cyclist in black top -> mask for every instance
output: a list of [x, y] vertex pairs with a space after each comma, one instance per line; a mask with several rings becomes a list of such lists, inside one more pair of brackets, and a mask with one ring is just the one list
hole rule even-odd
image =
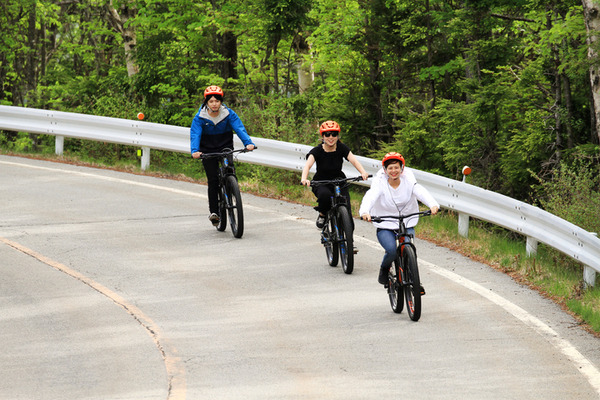
[[[307, 156], [307, 160], [303, 169], [301, 179], [301, 183], [306, 186], [310, 185], [308, 178], [309, 171], [316, 161], [316, 172], [312, 180], [328, 180], [346, 177], [342, 170], [344, 158], [351, 163], [358, 171], [364, 180], [368, 180], [368, 174], [354, 155], [346, 145], [339, 141], [340, 127], [335, 121], [326, 121], [320, 127], [319, 132], [322, 138], [323, 143], [311, 149]], [[318, 206], [314, 208], [320, 213], [316, 222], [317, 228], [322, 228], [325, 221], [325, 215], [331, 207], [331, 198], [333, 195], [333, 187], [330, 185], [319, 185], [312, 189], [317, 198]], [[342, 194], [346, 199], [348, 207], [348, 211], [351, 213], [349, 192], [347, 187], [342, 189]]]

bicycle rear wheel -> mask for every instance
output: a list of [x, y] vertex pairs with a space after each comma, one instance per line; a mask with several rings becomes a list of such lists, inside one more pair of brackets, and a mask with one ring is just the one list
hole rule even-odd
[[411, 320], [418, 321], [421, 315], [421, 287], [419, 274], [416, 255], [413, 247], [405, 244], [402, 256], [403, 260], [404, 275], [403, 278], [405, 284], [404, 291], [405, 297], [406, 299], [407, 311]]
[[347, 274], [351, 274], [353, 270], [354, 253], [353, 248], [353, 238], [352, 221], [346, 206], [340, 206], [337, 211], [338, 215], [337, 221], [338, 227], [339, 247], [340, 259], [341, 257], [343, 271]]
[[333, 267], [337, 266], [338, 262], [339, 255], [338, 250], [338, 244], [335, 240], [335, 222], [333, 217], [327, 218], [326, 225], [323, 230], [322, 235], [322, 242], [325, 248], [327, 258], [329, 265]]
[[216, 226], [217, 230], [223, 232], [226, 228], [227, 221], [226, 204], [225, 188], [222, 186], [219, 187], [218, 195], [219, 215], [220, 219], [218, 225]]
[[230, 223], [230, 227], [235, 238], [241, 238], [244, 231], [244, 223], [242, 203], [239, 187], [236, 177], [232, 175], [227, 175], [225, 182], [225, 187], [227, 198], [227, 211]]
[[397, 256], [389, 272], [389, 278], [388, 285], [387, 289], [391, 307], [394, 313], [401, 313], [403, 309], [404, 305], [404, 299], [403, 288], [401, 284], [400, 271], [400, 260]]

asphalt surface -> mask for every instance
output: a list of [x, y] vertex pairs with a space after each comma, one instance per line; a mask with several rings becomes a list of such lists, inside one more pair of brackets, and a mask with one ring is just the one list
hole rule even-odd
[[313, 208], [243, 194], [246, 228], [243, 238], [234, 239], [229, 229], [218, 233], [208, 222], [206, 187], [197, 184], [0, 155], [0, 336], [3, 350], [0, 356], [0, 399], [380, 399], [386, 397], [440, 399], [596, 399], [600, 397], [600, 344], [556, 305], [498, 271], [422, 240], [416, 240], [422, 280], [427, 290], [420, 322], [411, 322], [406, 313], [393, 314], [384, 289], [376, 282], [381, 253], [372, 225], [357, 219], [355, 237], [358, 248], [353, 275], [327, 264], [315, 225]]

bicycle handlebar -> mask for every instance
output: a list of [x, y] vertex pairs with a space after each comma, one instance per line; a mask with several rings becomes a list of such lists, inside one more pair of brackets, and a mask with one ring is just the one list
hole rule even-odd
[[[352, 182], [357, 182], [363, 180], [362, 176], [356, 176], [358, 177], [344, 178], [337, 178], [330, 180], [324, 180], [312, 181], [310, 182], [310, 186], [315, 186], [329, 184], [340, 184]], [[372, 177], [372, 175], [368, 175], [368, 177]]]
[[400, 221], [401, 221], [407, 218], [418, 215], [426, 216], [431, 215], [431, 210], [425, 210], [427, 211], [422, 211], [405, 215], [387, 216], [371, 216], [371, 220], [374, 222], [383, 222], [385, 218], [386, 219], [396, 219]]
[[201, 159], [208, 159], [212, 158], [223, 157], [231, 155], [235, 153], [244, 153], [252, 151], [256, 149], [257, 149], [256, 145], [253, 150], [249, 150], [245, 148], [236, 150], [226, 149], [224, 151], [216, 153], [202, 153], [200, 156]]

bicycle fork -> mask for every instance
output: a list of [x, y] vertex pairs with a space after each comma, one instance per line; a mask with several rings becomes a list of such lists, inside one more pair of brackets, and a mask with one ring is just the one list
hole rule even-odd
[[[328, 212], [325, 217], [325, 220], [324, 225], [321, 232], [321, 242], [324, 246], [328, 242], [332, 244], [336, 241], [336, 232], [333, 231], [329, 229], [330, 223], [330, 216]], [[337, 228], [337, 224], [334, 223], [333, 226], [336, 230]]]

